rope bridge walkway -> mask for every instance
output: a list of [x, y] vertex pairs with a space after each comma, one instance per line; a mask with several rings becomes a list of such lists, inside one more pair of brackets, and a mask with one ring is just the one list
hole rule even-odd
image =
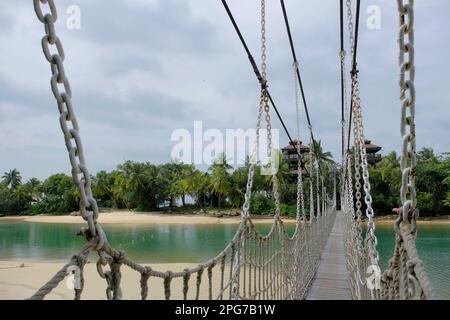
[[[80, 283], [74, 287], [74, 299], [80, 299], [84, 288], [84, 270], [90, 251], [99, 254], [96, 265], [99, 276], [106, 281], [106, 298], [111, 299], [122, 299], [122, 268], [130, 268], [138, 273], [141, 298], [146, 299], [153, 288], [148, 285], [150, 279], [158, 278], [166, 299], [181, 297], [187, 299], [434, 299], [434, 293], [415, 245], [417, 214], [415, 184], [415, 133], [414, 116], [415, 112], [414, 65], [414, 0], [398, 0], [400, 23], [400, 83], [402, 104], [401, 115], [403, 150], [401, 164], [403, 174], [401, 194], [402, 205], [396, 227], [395, 249], [387, 270], [381, 275], [379, 263], [366, 151], [364, 147], [364, 132], [356, 63], [360, 2], [357, 0], [356, 24], [352, 20], [352, 0], [346, 0], [351, 52], [353, 56], [350, 110], [346, 99], [345, 56], [342, 39], [344, 6], [341, 0], [341, 38], [342, 148], [343, 155], [340, 176], [341, 211], [337, 212], [337, 166], [324, 166], [314, 147], [314, 137], [284, 1], [280, 0], [292, 53], [297, 123], [297, 142], [293, 142], [268, 90], [266, 67], [266, 11], [265, 0], [261, 0], [261, 70], [257, 66], [225, 0], [222, 3], [243, 45], [262, 89], [256, 119], [256, 137], [251, 155], [241, 221], [234, 236], [225, 248], [212, 259], [195, 267], [176, 271], [158, 270], [137, 263], [127, 257], [125, 252], [110, 247], [106, 234], [98, 221], [98, 206], [92, 194], [91, 179], [85, 160], [79, 129], [72, 102], [72, 91], [64, 67], [65, 52], [55, 30], [57, 11], [53, 0], [33, 0], [36, 15], [46, 28], [42, 43], [43, 54], [52, 67], [51, 87], [60, 115], [59, 119], [72, 168], [72, 175], [80, 195], [80, 214], [88, 224], [79, 231], [86, 241], [83, 248], [59, 271], [30, 298], [43, 300], [67, 275], [76, 266], [80, 272]], [[292, 235], [288, 234], [280, 214], [280, 200], [277, 161], [278, 153], [272, 149], [270, 106], [273, 107], [298, 155], [297, 196], [296, 225]], [[272, 228], [266, 235], [260, 234], [253, 223], [250, 214], [250, 204], [261, 130], [263, 120], [267, 130], [267, 155], [271, 162], [262, 168], [271, 176], [272, 189], [271, 193], [275, 206]], [[310, 141], [307, 163], [300, 152], [299, 98], [301, 94], [307, 117]], [[309, 179], [309, 202], [305, 201], [303, 171]], [[182, 283], [181, 292], [174, 292], [174, 281]], [[354, 146], [350, 146], [351, 123], [353, 123]], [[362, 225], [367, 220], [367, 231], [363, 238]], [[327, 181], [333, 183], [333, 192], [327, 190]], [[50, 11], [44, 14], [44, 6]]]
[[319, 266], [316, 273], [308, 293], [306, 299], [311, 300], [347, 300], [351, 299], [350, 284], [348, 273], [346, 266], [343, 227], [344, 218], [342, 212], [338, 211], [335, 222], [321, 256]]

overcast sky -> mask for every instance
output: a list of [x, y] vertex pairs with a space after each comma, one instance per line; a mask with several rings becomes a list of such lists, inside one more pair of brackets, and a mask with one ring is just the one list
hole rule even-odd
[[[179, 128], [193, 129], [194, 120], [202, 120], [205, 128], [232, 129], [254, 127], [260, 89], [245, 54], [219, 0], [56, 0], [59, 11], [57, 32], [63, 43], [66, 54], [65, 67], [72, 86], [74, 107], [78, 118], [89, 168], [93, 174], [102, 169], [111, 170], [126, 159], [158, 163], [170, 161], [170, 152], [175, 143], [170, 140], [172, 131]], [[36, 176], [42, 179], [52, 173], [69, 172], [70, 165], [59, 125], [57, 108], [49, 87], [50, 71], [41, 51], [40, 43], [44, 30], [33, 11], [32, 0], [0, 2], [0, 173], [17, 167], [25, 178]], [[315, 134], [339, 161], [340, 143], [339, 32], [339, 0], [305, 1], [285, 0], [287, 6]], [[400, 108], [398, 82], [398, 21], [396, 0], [363, 0], [359, 56], [360, 82], [366, 137], [383, 147], [383, 152], [400, 149], [401, 140], [399, 130]], [[439, 152], [449, 151], [450, 133], [450, 2], [445, 0], [416, 0], [416, 66], [418, 147], [428, 146]], [[295, 114], [292, 63], [279, 0], [267, 0], [267, 55], [270, 90], [291, 132], [295, 134]], [[229, 0], [229, 4], [256, 60], [260, 60], [259, 0]], [[366, 27], [367, 9], [371, 4], [381, 7], [381, 30], [370, 30]], [[71, 5], [78, 5], [81, 10], [81, 30], [68, 30], [66, 9]], [[302, 136], [307, 140], [305, 117], [302, 111]], [[280, 124], [273, 114], [273, 126], [279, 128]], [[281, 145], [288, 140], [281, 134]]]

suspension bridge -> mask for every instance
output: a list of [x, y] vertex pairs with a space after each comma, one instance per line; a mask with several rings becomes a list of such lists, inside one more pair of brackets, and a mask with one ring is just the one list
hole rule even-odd
[[[386, 270], [380, 270], [366, 150], [364, 146], [364, 131], [361, 102], [358, 84], [357, 53], [360, 5], [360, 0], [356, 0], [356, 16], [354, 20], [352, 0], [346, 1], [351, 64], [351, 94], [347, 97], [345, 62], [347, 58], [344, 43], [345, 1], [340, 1], [340, 38], [342, 133], [342, 164], [328, 172], [320, 163], [311, 147], [309, 151], [309, 165], [302, 169], [302, 161], [298, 162], [296, 223], [293, 234], [288, 233], [280, 213], [280, 200], [275, 161], [270, 162], [275, 209], [272, 226], [267, 234], [261, 234], [252, 222], [250, 204], [260, 129], [264, 122], [267, 129], [268, 157], [273, 160], [274, 154], [271, 144], [271, 109], [273, 109], [301, 160], [302, 156], [293, 140], [269, 91], [266, 70], [266, 11], [265, 0], [261, 0], [261, 63], [259, 68], [226, 1], [221, 2], [243, 46], [261, 88], [261, 93], [256, 118], [256, 138], [252, 152], [241, 222], [234, 236], [222, 251], [209, 260], [195, 267], [177, 271], [155, 270], [151, 266], [139, 264], [128, 258], [125, 252], [112, 248], [98, 219], [98, 207], [91, 190], [91, 181], [84, 154], [77, 120], [75, 115], [70, 84], [64, 69], [65, 54], [62, 43], [56, 33], [57, 10], [53, 0], [33, 0], [37, 18], [43, 23], [45, 32], [42, 42], [43, 53], [52, 68], [51, 87], [60, 115], [59, 119], [69, 155], [73, 178], [80, 194], [80, 215], [88, 224], [79, 231], [86, 241], [81, 250], [29, 299], [43, 299], [64, 280], [68, 273], [76, 267], [80, 281], [74, 288], [74, 299], [81, 299], [85, 281], [83, 271], [91, 251], [99, 254], [96, 265], [99, 276], [105, 280], [106, 299], [122, 299], [124, 295], [121, 288], [122, 268], [130, 268], [140, 275], [139, 287], [143, 301], [149, 294], [149, 278], [160, 278], [161, 298], [170, 299], [179, 293], [185, 299], [433, 299], [435, 294], [415, 245], [418, 210], [416, 206], [415, 177], [415, 139], [414, 0], [398, 0], [399, 25], [401, 136], [403, 146], [401, 162], [402, 176], [400, 195], [402, 201], [395, 227], [395, 248]], [[297, 115], [297, 141], [300, 141], [299, 106], [302, 100], [308, 124], [310, 146], [315, 140], [285, 3], [280, 1], [292, 56], [296, 91], [295, 104]], [[333, 190], [327, 190], [323, 180], [326, 175], [333, 176]], [[309, 190], [303, 190], [304, 168], [309, 179]], [[173, 281], [182, 281], [181, 292], [174, 292]], [[336, 210], [338, 188], [340, 192], [340, 211]], [[306, 208], [305, 193], [309, 192], [309, 208]]]

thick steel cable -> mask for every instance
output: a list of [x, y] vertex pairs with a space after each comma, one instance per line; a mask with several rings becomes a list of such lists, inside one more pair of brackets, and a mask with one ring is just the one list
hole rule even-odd
[[[253, 56], [250, 51], [242, 34], [226, 1], [227, 0], [221, 0], [221, 1], [234, 28], [245, 50], [251, 65], [256, 76], [258, 80], [263, 87], [265, 85], [261, 74]], [[268, 98], [273, 107], [280, 122], [290, 142], [300, 159], [301, 157], [301, 153], [298, 149], [291, 136], [279, 111], [268, 89], [266, 88]], [[303, 169], [309, 174], [306, 168]]]
[[[291, 30], [284, 0], [280, 0], [280, 2], [283, 14], [285, 24], [288, 36], [291, 51], [294, 65], [299, 65], [296, 53]], [[313, 142], [316, 141], [313, 134], [312, 125], [306, 100], [306, 97], [304, 89], [300, 71], [298, 67], [296, 69], [296, 73], [299, 84], [300, 89], [303, 103], [306, 116], [308, 125], [310, 130], [310, 134]], [[320, 166], [320, 162], [318, 162], [319, 167], [319, 171], [322, 175], [322, 171]]]
[[[358, 72], [357, 67], [357, 56], [359, 29], [360, 11], [360, 7], [361, 1], [357, 0], [356, 11], [355, 25], [354, 50], [352, 59], [352, 68], [351, 73], [352, 75]], [[352, 125], [353, 101], [350, 101], [350, 112], [348, 121], [349, 125], [348, 132], [348, 141], [347, 145], [349, 151], [350, 148], [351, 130]]]
[[[359, 32], [360, 10], [361, 4], [360, 0], [357, 0], [356, 9], [355, 30], [354, 41], [354, 45], [352, 49], [353, 54], [352, 61], [352, 66], [351, 75], [358, 73], [357, 66], [357, 54], [358, 44]], [[348, 121], [347, 151], [349, 154], [350, 150], [351, 132], [352, 126], [353, 104], [353, 99], [350, 99], [350, 107]], [[346, 177], [347, 171], [344, 171], [344, 178]], [[353, 82], [352, 84], [351, 92], [353, 92]], [[345, 166], [346, 168], [348, 159], [346, 157], [346, 164]]]
[[[342, 62], [341, 65], [341, 114], [342, 136], [342, 142], [341, 140], [342, 148], [342, 159], [344, 159], [345, 150], [345, 134], [344, 130], [345, 116], [344, 112], [345, 107], [344, 84], [344, 66]], [[340, 52], [341, 58], [343, 61], [345, 56], [344, 39], [344, 5], [343, 1], [345, 0], [340, 0]]]

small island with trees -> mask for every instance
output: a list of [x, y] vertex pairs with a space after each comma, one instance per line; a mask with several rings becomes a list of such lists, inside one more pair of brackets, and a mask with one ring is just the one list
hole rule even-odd
[[[175, 161], [157, 165], [146, 162], [126, 161], [111, 172], [99, 171], [92, 178], [92, 191], [102, 209], [125, 209], [135, 211], [216, 214], [238, 214], [244, 199], [249, 161], [242, 167], [234, 168], [229, 164], [225, 155], [221, 154], [205, 173], [201, 171], [191, 164], [185, 164]], [[54, 174], [42, 181], [34, 177], [24, 182], [18, 169], [12, 169], [3, 174], [0, 186], [0, 215], [32, 215], [41, 214], [60, 215], [72, 213], [78, 210], [79, 195], [71, 177], [63, 173]], [[436, 217], [450, 214], [450, 153], [436, 155], [431, 148], [424, 148], [418, 152], [417, 176], [418, 204], [421, 217]], [[392, 214], [392, 209], [398, 207], [400, 203], [399, 193], [401, 174], [398, 155], [393, 151], [370, 165], [370, 176], [374, 208], [378, 217]], [[280, 163], [277, 175], [280, 183], [282, 215], [294, 217], [296, 210], [296, 184], [292, 177], [292, 167], [287, 156], [280, 156]], [[261, 166], [257, 164], [253, 188], [254, 192], [251, 203], [251, 213], [257, 215], [270, 214], [274, 209], [270, 176], [261, 175]], [[314, 143], [313, 152], [320, 161], [322, 168], [328, 169], [335, 166], [331, 153], [323, 151], [320, 141]], [[332, 190], [333, 186], [332, 176], [325, 181], [328, 190]], [[308, 168], [309, 154], [303, 156], [304, 165]], [[306, 207], [309, 207], [309, 193], [305, 192]], [[305, 190], [309, 189], [309, 179], [304, 179]]]

